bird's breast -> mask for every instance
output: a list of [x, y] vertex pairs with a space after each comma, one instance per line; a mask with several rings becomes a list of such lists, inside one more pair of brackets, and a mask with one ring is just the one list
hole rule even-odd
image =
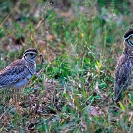
[[132, 88], [133, 90], [133, 67], [132, 65], [131, 74], [129, 77], [130, 78], [129, 81], [129, 88]]
[[20, 80], [18, 82], [14, 83], [9, 86], [10, 88], [14, 88], [18, 89], [22, 87], [27, 84], [29, 80], [27, 79], [24, 79]]
[[15, 83], [13, 83], [8, 87], [13, 88], [14, 88], [18, 89], [26, 85], [32, 76], [31, 74], [28, 74], [26, 77], [21, 79]]

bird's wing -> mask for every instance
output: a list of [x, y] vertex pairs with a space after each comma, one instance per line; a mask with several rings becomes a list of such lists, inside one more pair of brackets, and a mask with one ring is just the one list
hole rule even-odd
[[29, 71], [24, 62], [19, 60], [17, 60], [15, 61], [5, 68], [5, 69], [0, 72], [0, 88], [3, 87], [5, 87], [20, 80], [21, 79], [23, 79], [27, 77], [29, 73]]
[[132, 65], [130, 61], [126, 59], [124, 58], [126, 57], [122, 57], [122, 59], [121, 57], [116, 68], [115, 76], [114, 89], [114, 99], [116, 102], [120, 100], [122, 94], [127, 88], [130, 83], [131, 72], [132, 70]]

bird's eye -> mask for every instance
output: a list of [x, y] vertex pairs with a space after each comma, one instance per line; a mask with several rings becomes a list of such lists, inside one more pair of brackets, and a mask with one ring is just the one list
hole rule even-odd
[[131, 41], [133, 41], [133, 36], [132, 36], [128, 39]]
[[129, 39], [130, 43], [133, 44], [133, 37], [132, 35]]
[[33, 53], [30, 53], [31, 56], [33, 56]]

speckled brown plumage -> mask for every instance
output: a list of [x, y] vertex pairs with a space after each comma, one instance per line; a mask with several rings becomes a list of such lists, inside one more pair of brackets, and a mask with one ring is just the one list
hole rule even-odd
[[129, 30], [125, 32], [124, 37], [124, 47], [123, 52], [119, 59], [117, 63], [115, 74], [114, 91], [114, 98], [115, 102], [118, 102], [120, 100], [123, 93], [127, 88], [131, 86], [133, 82], [132, 81], [133, 78], [132, 77], [133, 61], [133, 40], [132, 42], [133, 38], [133, 29], [129, 29]]
[[18, 60], [16, 60], [13, 62], [11, 64], [1, 71], [0, 72], [0, 88], [4, 87], [9, 88], [19, 88], [23, 86], [27, 83], [28, 83], [29, 80], [34, 73], [35, 73], [36, 69], [36, 65], [35, 60], [37, 56], [37, 50], [36, 50], [32, 48], [31, 48], [27, 50], [26, 50], [23, 55], [23, 58]]

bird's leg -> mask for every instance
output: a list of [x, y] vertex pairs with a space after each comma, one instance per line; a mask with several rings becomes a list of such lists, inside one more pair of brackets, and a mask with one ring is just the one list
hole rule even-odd
[[18, 104], [18, 91], [15, 87], [14, 92], [14, 104], [17, 108]]
[[18, 95], [19, 93], [19, 89], [14, 89], [14, 105], [18, 112], [18, 115], [21, 114], [21, 109], [19, 105], [18, 99], [19, 99]]
[[16, 89], [14, 89], [14, 104], [16, 107], [17, 103], [17, 96]]

